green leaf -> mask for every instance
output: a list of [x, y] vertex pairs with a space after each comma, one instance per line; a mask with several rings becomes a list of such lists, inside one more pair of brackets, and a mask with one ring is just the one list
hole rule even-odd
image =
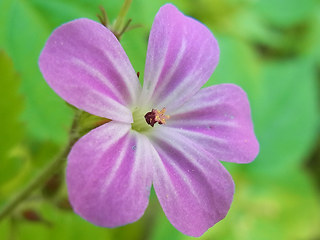
[[4, 1], [5, 8], [1, 8], [1, 13], [6, 12], [7, 18], [2, 19], [1, 26], [5, 28], [2, 43], [12, 58], [14, 63], [22, 78], [21, 86], [21, 90], [25, 97], [26, 103], [26, 107], [22, 117], [27, 123], [28, 132], [40, 139], [51, 139], [58, 142], [63, 142], [66, 138], [66, 132], [71, 120], [71, 112], [62, 100], [51, 90], [42, 77], [38, 67], [38, 58], [41, 50], [52, 28], [47, 23], [45, 16], [40, 14], [29, 1]]
[[253, 5], [257, 11], [262, 16], [271, 23], [277, 25], [275, 26], [288, 27], [297, 24], [302, 21], [307, 19], [313, 12], [316, 6], [317, 2], [314, 0], [304, 0], [302, 3], [301, 0], [280, 0], [282, 1], [274, 0], [263, 0], [259, 1], [255, 1]]
[[217, 67], [209, 81], [203, 86], [206, 87], [217, 84], [226, 83], [232, 83], [236, 84], [240, 86], [246, 91], [249, 96], [249, 99], [256, 99], [260, 95], [262, 90], [259, 79], [261, 74], [261, 66], [259, 61], [255, 53], [249, 44], [244, 41], [229, 37], [219, 35], [215, 37], [217, 37], [219, 45], [220, 51], [220, 59]]
[[305, 48], [310, 55], [314, 56], [314, 57], [317, 62], [318, 66], [320, 65], [320, 49], [319, 45], [320, 39], [320, 27], [319, 29], [320, 21], [320, 3], [317, 9], [316, 8], [316, 13], [310, 22], [309, 29], [310, 27], [310, 31], [307, 34], [307, 40], [304, 44]]
[[0, 161], [1, 165], [0, 170], [0, 186], [3, 186], [4, 183], [14, 177], [17, 178], [17, 173], [24, 166], [24, 161], [19, 156], [20, 143], [22, 139], [24, 131], [24, 128], [19, 118], [23, 107], [23, 100], [18, 91], [20, 80], [19, 76], [15, 70], [12, 61], [4, 51], [0, 49], [0, 74], [1, 78], [0, 85], [0, 96], [3, 98], [0, 102], [0, 130], [1, 134], [0, 143]]
[[[132, 224], [112, 229], [100, 227], [94, 225], [88, 222], [77, 215], [71, 210], [61, 210], [53, 205], [54, 201], [52, 202], [40, 202], [27, 203], [19, 209], [21, 210], [16, 212], [18, 213], [24, 209], [32, 209], [38, 213], [44, 221], [42, 222], [36, 222], [28, 221], [16, 215], [17, 223], [14, 230], [19, 240], [40, 239], [53, 240], [60, 239], [58, 240], [80, 239], [78, 240], [99, 239], [109, 240], [116, 239], [121, 239], [140, 240], [146, 233], [150, 229], [146, 229], [147, 224], [146, 219], [142, 219]], [[0, 223], [0, 234], [4, 239], [8, 239], [9, 231], [8, 232], [10, 221], [4, 221]]]
[[[54, 240], [62, 240], [77, 239], [81, 240], [92, 239], [99, 239], [112, 240], [111, 235], [107, 229], [98, 227], [90, 224], [76, 215], [72, 212], [61, 211], [48, 203], [41, 204], [41, 208], [37, 211], [40, 215], [47, 223], [36, 222], [28, 221], [21, 219], [17, 223], [14, 227], [14, 231], [16, 235], [19, 240], [39, 239]], [[8, 228], [9, 222], [5, 222], [0, 224], [0, 232], [3, 239], [9, 239], [7, 234], [10, 233], [5, 229]]]
[[261, 83], [263, 91], [259, 98], [253, 99], [252, 110], [254, 115], [256, 132], [260, 145], [260, 152], [257, 159], [246, 168], [257, 174], [263, 174], [267, 173], [274, 174], [282, 174], [284, 170], [293, 169], [299, 167], [313, 146], [317, 133], [319, 117], [318, 104], [318, 96], [316, 79], [317, 75], [315, 64], [312, 58], [304, 58], [270, 62], [264, 65]]
[[174, 227], [169, 221], [165, 215], [157, 199], [153, 199], [153, 209], [151, 209], [155, 212], [154, 215], [155, 220], [152, 222], [154, 225], [151, 231], [150, 240], [161, 240], [165, 239], [176, 240], [180, 240], [184, 238], [185, 236], [175, 228]]
[[1, 139], [0, 150], [1, 160], [15, 145], [15, 144], [21, 140], [23, 132], [23, 128], [21, 123], [19, 120], [23, 105], [23, 100], [18, 91], [19, 86], [20, 82], [19, 76], [15, 70], [13, 64], [11, 60], [6, 53], [2, 50], [0, 50], [0, 73], [1, 77], [0, 86], [0, 94], [3, 100], [0, 103], [0, 125]]
[[[232, 21], [230, 28], [232, 35], [235, 35], [241, 39], [245, 39], [251, 42], [259, 43], [260, 44], [264, 44], [272, 47], [276, 47], [283, 41], [283, 37], [280, 33], [269, 27], [261, 18], [257, 13], [247, 8], [243, 8], [245, 9], [239, 10], [228, 19], [228, 21]], [[211, 27], [214, 29], [214, 26]]]
[[200, 239], [222, 239], [231, 240], [235, 239], [244, 240], [253, 240], [257, 239], [261, 240], [278, 239], [315, 239], [319, 236], [320, 232], [318, 227], [320, 223], [320, 208], [315, 187], [307, 174], [300, 171], [287, 172], [279, 178], [259, 178], [249, 179], [239, 175], [235, 178], [236, 186], [237, 186], [233, 204], [226, 218], [211, 229]]

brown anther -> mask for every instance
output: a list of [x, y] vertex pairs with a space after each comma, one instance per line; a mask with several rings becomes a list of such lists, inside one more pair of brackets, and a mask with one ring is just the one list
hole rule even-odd
[[154, 127], [154, 124], [157, 123], [161, 125], [161, 124], [165, 124], [166, 122], [170, 117], [169, 115], [165, 115], [166, 109], [167, 108], [164, 108], [160, 111], [156, 109], [152, 109], [152, 111], [145, 114], [145, 116], [144, 116], [147, 123], [153, 127]]

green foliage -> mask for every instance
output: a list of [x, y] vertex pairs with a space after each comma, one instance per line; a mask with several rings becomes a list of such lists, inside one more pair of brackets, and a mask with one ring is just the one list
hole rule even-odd
[[217, 35], [219, 45], [220, 49], [220, 59], [219, 63], [210, 80], [206, 83], [204, 87], [217, 84], [224, 83], [233, 83], [241, 86], [248, 93], [250, 100], [257, 99], [262, 90], [260, 82], [261, 69], [261, 65], [259, 60], [251, 46], [245, 41], [234, 38], [227, 36], [223, 36]]
[[[320, 179], [311, 179], [304, 167], [312, 155], [319, 133], [319, 124], [320, 14], [320, 3], [315, 0], [262, 0], [258, 1], [244, 0], [172, 0], [173, 4], [177, 5], [183, 12], [201, 21], [211, 29], [217, 38], [220, 46], [220, 61], [216, 70], [205, 86], [222, 83], [232, 83], [240, 85], [248, 94], [256, 133], [261, 149], [258, 158], [250, 164], [240, 165], [229, 163], [225, 164], [233, 176], [236, 184], [236, 190], [233, 204], [226, 218], [208, 231], [201, 239], [289, 239], [316, 239], [320, 237], [319, 190], [312, 182]], [[111, 20], [116, 18], [123, 1], [83, 0], [0, 0], [0, 50], [0, 72], [0, 206], [37, 174], [64, 146], [73, 113], [71, 108], [50, 89], [40, 73], [37, 62], [42, 48], [53, 30], [60, 25], [76, 18], [86, 17], [97, 21], [98, 5], [104, 6]], [[178, 232], [167, 220], [153, 193], [150, 205], [143, 218], [136, 223], [114, 229], [105, 229], [94, 226], [59, 205], [60, 200], [67, 197], [65, 182], [54, 194], [45, 197], [38, 191], [14, 212], [13, 216], [0, 224], [0, 239], [16, 238], [20, 240], [39, 239], [143, 239], [158, 240], [162, 239], [177, 240], [192, 239]], [[121, 42], [142, 82], [149, 31], [154, 17], [160, 6], [168, 1], [162, 0], [134, 0], [128, 14], [133, 23], [142, 26], [125, 34]], [[44, 221], [32, 222], [23, 218], [20, 211], [29, 207], [41, 216]], [[94, 116], [90, 116], [91, 121], [86, 120], [88, 125], [97, 120]], [[84, 134], [92, 126], [82, 125]]]
[[20, 154], [19, 145], [22, 139], [24, 131], [24, 127], [19, 120], [23, 105], [23, 101], [22, 96], [19, 95], [18, 90], [20, 83], [20, 78], [14, 68], [12, 61], [4, 51], [0, 49], [0, 74], [1, 78], [0, 83], [0, 95], [3, 99], [0, 102], [0, 130], [1, 134], [0, 141], [0, 186], [12, 179], [22, 168], [24, 164], [19, 157]]
[[19, 95], [18, 90], [20, 83], [20, 78], [14, 68], [11, 60], [6, 53], [2, 50], [0, 50], [0, 72], [1, 76], [0, 87], [0, 93], [1, 97], [6, 100], [0, 101], [0, 126], [1, 138], [0, 151], [1, 159], [5, 157], [8, 153], [14, 146], [16, 142], [20, 141], [23, 133], [23, 128], [19, 120], [19, 116], [22, 110], [23, 104], [21, 95]]
[[[205, 240], [211, 239], [240, 240], [253, 240], [257, 239], [261, 240], [278, 239], [313, 239], [319, 234], [318, 229], [320, 222], [320, 210], [315, 189], [308, 175], [302, 172], [297, 171], [286, 174], [280, 178], [272, 178], [268, 179], [258, 178], [244, 178], [240, 172], [232, 172], [236, 185], [236, 191], [233, 203], [229, 213], [225, 219], [218, 223], [201, 237], [198, 239]], [[182, 240], [190, 240], [195, 238], [185, 236], [175, 229], [168, 221], [163, 213], [159, 213], [156, 222], [156, 226], [151, 236], [151, 240], [169, 239]]]
[[253, 112], [256, 117], [256, 133], [260, 142], [261, 148], [259, 156], [256, 161], [249, 166], [250, 170], [258, 174], [269, 172], [273, 174], [282, 174], [284, 169], [288, 170], [299, 167], [304, 160], [308, 153], [314, 145], [314, 141], [317, 136], [317, 130], [319, 118], [317, 101], [319, 96], [317, 94], [316, 72], [315, 63], [312, 59], [306, 57], [304, 58], [269, 62], [264, 65], [261, 82], [263, 91], [261, 97], [257, 102], [253, 104]]
[[[12, 226], [16, 239], [27, 239], [25, 240], [38, 239], [54, 240], [58, 239], [60, 240], [75, 239], [103, 239], [107, 240], [111, 239], [110, 234], [105, 229], [97, 227], [91, 224], [89, 224], [85, 221], [71, 212], [69, 211], [62, 211], [50, 205], [46, 204], [42, 204], [38, 209], [38, 213], [45, 221], [34, 222], [25, 220], [20, 220], [22, 224]], [[0, 226], [0, 234], [4, 239], [8, 239], [8, 238], [11, 233], [7, 231], [5, 225], [10, 225], [10, 221], [2, 224], [2, 229]]]
[[318, 233], [317, 227], [320, 223], [319, 205], [316, 199], [316, 195], [314, 186], [307, 174], [297, 171], [295, 172], [288, 172], [279, 178], [251, 178], [245, 179], [234, 174], [236, 182], [239, 184], [235, 196], [235, 200], [232, 206], [231, 211], [227, 218], [217, 225], [217, 228], [209, 231], [208, 235], [216, 237], [218, 239], [244, 239], [248, 240], [253, 239], [313, 239]]
[[4, 33], [0, 39], [0, 43], [7, 51], [12, 58], [14, 63], [22, 78], [21, 85], [21, 91], [25, 97], [25, 110], [23, 114], [23, 120], [27, 122], [27, 131], [39, 139], [51, 139], [62, 142], [66, 138], [66, 133], [65, 129], [68, 128], [71, 117], [71, 113], [67, 107], [61, 99], [57, 97], [45, 82], [42, 77], [37, 64], [40, 52], [49, 34], [53, 28], [48, 24], [46, 15], [42, 15], [32, 3], [27, 1], [7, 1], [2, 1], [1, 11], [5, 13], [6, 18], [1, 18], [0, 24], [4, 29]]
[[303, 1], [303, 3], [299, 0], [284, 0], [280, 1], [274, 0], [262, 0], [260, 1], [256, 1], [255, 7], [256, 7], [258, 13], [262, 15], [265, 19], [269, 21], [273, 24], [280, 27], [285, 27], [293, 25], [298, 24], [309, 17], [311, 13], [315, 10], [316, 4], [316, 0], [307, 0]]

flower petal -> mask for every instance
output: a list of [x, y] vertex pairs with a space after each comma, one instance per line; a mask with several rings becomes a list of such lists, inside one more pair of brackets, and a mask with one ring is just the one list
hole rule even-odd
[[139, 219], [143, 214], [148, 204], [149, 195], [152, 182], [152, 169], [150, 165], [150, 160], [153, 156], [152, 148], [148, 139], [144, 136], [134, 131], [130, 131], [131, 125], [112, 121], [93, 130], [79, 140], [72, 149], [68, 157], [67, 174], [67, 183], [70, 201], [75, 212], [88, 221], [100, 226], [107, 227], [114, 227], [130, 223]]
[[172, 115], [166, 126], [177, 135], [182, 135], [197, 142], [199, 147], [211, 154], [213, 158], [224, 161], [240, 163], [248, 163], [254, 160], [259, 151], [259, 145], [254, 133], [249, 103], [245, 92], [238, 86], [231, 84], [222, 84], [199, 90], [197, 94]]
[[224, 218], [230, 207], [233, 198], [234, 186], [233, 180], [229, 174], [219, 161], [212, 159], [205, 151], [196, 148], [197, 144], [190, 139], [181, 139], [170, 132], [170, 128], [162, 128], [160, 134], [152, 134], [151, 141], [160, 157], [154, 163], [154, 171], [153, 184], [160, 203], [166, 215], [171, 223], [182, 233], [196, 237], [200, 236], [216, 223]]
[[89, 19], [78, 19], [65, 24], [56, 29], [49, 38], [40, 56], [39, 63], [40, 69], [45, 79], [48, 83], [58, 95], [71, 104], [92, 114], [107, 118], [124, 122], [132, 122], [132, 115], [127, 107], [136, 100], [141, 88], [135, 72], [128, 58], [120, 44], [112, 32], [102, 25]]
[[153, 108], [159, 108], [166, 107], [168, 111], [177, 108], [197, 92], [201, 87], [209, 78], [213, 72], [218, 62], [219, 56], [219, 48], [216, 40], [210, 31], [201, 23], [189, 17], [184, 16], [177, 8], [170, 4], [168, 4], [160, 8], [155, 18], [151, 31], [149, 39], [145, 70], [143, 92], [141, 100], [143, 103], [150, 102]]

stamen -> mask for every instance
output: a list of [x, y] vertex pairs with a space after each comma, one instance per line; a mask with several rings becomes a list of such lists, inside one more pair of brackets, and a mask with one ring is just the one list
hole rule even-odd
[[164, 108], [160, 111], [156, 109], [152, 109], [152, 111], [145, 114], [145, 116], [144, 116], [147, 123], [153, 127], [154, 127], [154, 124], [157, 123], [161, 125], [161, 124], [165, 124], [166, 122], [170, 117], [169, 115], [165, 115], [166, 109], [167, 108]]

